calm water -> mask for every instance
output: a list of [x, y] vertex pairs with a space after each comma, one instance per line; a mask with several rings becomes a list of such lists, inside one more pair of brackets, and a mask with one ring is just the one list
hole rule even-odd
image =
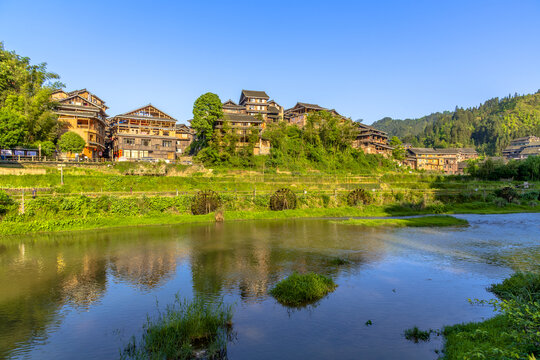
[[[468, 228], [430, 229], [370, 229], [334, 224], [327, 220], [255, 221], [218, 224], [134, 228], [15, 238], [0, 243], [0, 358], [17, 359], [114, 359], [132, 335], [140, 335], [147, 315], [156, 314], [156, 303], [162, 306], [172, 302], [176, 293], [189, 298], [195, 294], [223, 298], [225, 302], [235, 304], [234, 327], [236, 338], [228, 347], [228, 357], [235, 359], [437, 359], [435, 350], [442, 348], [442, 340], [437, 337], [426, 343], [416, 344], [406, 341], [401, 333], [409, 327], [434, 328], [465, 321], [480, 320], [493, 315], [491, 308], [469, 305], [467, 298], [492, 298], [485, 288], [511, 274], [514, 269], [536, 266], [540, 257], [540, 214], [515, 214], [511, 215], [463, 215], [472, 225]], [[275, 282], [295, 270], [320, 272], [332, 276], [340, 287], [314, 306], [300, 310], [288, 310], [266, 294]], [[336, 256], [345, 257], [353, 261], [347, 266], [330, 266], [328, 260]], [[364, 325], [370, 319], [373, 326]]]

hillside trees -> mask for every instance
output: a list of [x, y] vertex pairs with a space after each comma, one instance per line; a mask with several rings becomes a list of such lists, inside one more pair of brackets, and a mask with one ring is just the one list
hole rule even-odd
[[3, 45], [0, 41], [0, 107], [3, 113], [0, 119], [0, 128], [9, 129], [13, 126], [14, 122], [18, 124], [19, 130], [10, 130], [10, 147], [17, 146], [30, 145], [40, 141], [52, 141], [57, 139], [59, 126], [57, 117], [52, 111], [54, 104], [50, 99], [51, 90], [64, 86], [56, 81], [59, 77], [58, 75], [47, 71], [46, 63], [31, 65], [29, 58], [20, 56], [13, 52], [5, 50]]
[[218, 95], [209, 92], [202, 95], [195, 101], [193, 109], [193, 120], [191, 121], [191, 125], [195, 132], [195, 139], [192, 145], [192, 151], [197, 152], [208, 146], [212, 138], [214, 130], [214, 125], [215, 121], [223, 117], [222, 104]]

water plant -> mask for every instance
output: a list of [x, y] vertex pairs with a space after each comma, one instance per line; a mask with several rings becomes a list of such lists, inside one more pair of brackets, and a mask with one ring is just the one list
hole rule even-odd
[[164, 312], [159, 311], [158, 316], [153, 319], [148, 317], [147, 322], [144, 326], [144, 332], [139, 342], [133, 338], [120, 354], [123, 359], [192, 359], [196, 357], [213, 359], [218, 358], [226, 358], [226, 345], [231, 333], [232, 321], [232, 307], [221, 302], [207, 301], [199, 297], [189, 301], [176, 294], [174, 303], [167, 306]]
[[406, 339], [415, 342], [413, 343], [417, 343], [420, 341], [429, 341], [431, 335], [434, 331], [431, 329], [426, 331], [422, 330], [421, 330], [416, 326], [413, 327], [404, 331], [404, 335]]
[[350, 264], [350, 261], [346, 259], [340, 257], [336, 257], [331, 259], [327, 262], [331, 265], [339, 266], [344, 265]]
[[294, 272], [290, 276], [276, 284], [270, 291], [270, 294], [279, 302], [284, 305], [298, 307], [310, 304], [315, 302], [334, 290], [337, 286], [332, 279], [323, 275], [311, 272], [305, 274], [301, 274]]
[[437, 227], [460, 226], [464, 226], [468, 225], [468, 221], [464, 219], [461, 219], [446, 215], [437, 215], [433, 216], [427, 216], [410, 218], [400, 219], [351, 219], [343, 221], [334, 221], [338, 224], [351, 225], [357, 225], [369, 227], [378, 227], [382, 226], [397, 227]]

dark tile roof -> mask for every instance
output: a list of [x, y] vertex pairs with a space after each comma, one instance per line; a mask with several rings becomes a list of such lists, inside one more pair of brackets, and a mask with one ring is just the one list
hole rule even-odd
[[262, 121], [250, 115], [245, 114], [225, 113], [224, 116], [224, 120], [232, 121], [237, 122], [252, 122], [261, 123]]
[[329, 110], [316, 104], [311, 104], [307, 103], [297, 102], [297, 103], [295, 107], [299, 106], [314, 110], [321, 110], [319, 111], [325, 110]]
[[263, 91], [244, 90], [242, 90], [242, 94], [246, 97], [255, 97], [260, 98], [269, 99], [269, 96]]
[[268, 106], [268, 108], [267, 112], [270, 114], [279, 114], [279, 109], [277, 107], [273, 106]]

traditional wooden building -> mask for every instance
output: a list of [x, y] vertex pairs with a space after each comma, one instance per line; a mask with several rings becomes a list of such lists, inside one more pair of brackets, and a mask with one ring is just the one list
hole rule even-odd
[[509, 146], [503, 150], [503, 154], [504, 158], [508, 160], [513, 159], [525, 159], [530, 156], [540, 155], [540, 138], [535, 136], [529, 136], [512, 140]]
[[97, 159], [103, 157], [105, 153], [106, 123], [107, 114], [105, 112], [108, 108], [103, 100], [85, 89], [68, 92], [61, 90], [54, 91], [51, 95], [51, 99], [57, 103], [55, 112], [59, 117], [58, 119], [62, 127], [63, 132], [73, 131], [81, 136], [86, 142], [82, 155], [92, 159]]
[[294, 124], [300, 127], [304, 127], [306, 124], [308, 115], [320, 111], [328, 111], [340, 116], [334, 109], [330, 110], [315, 104], [311, 104], [299, 102], [297, 104], [292, 108], [285, 110], [284, 116], [287, 122], [291, 124]]
[[191, 128], [184, 124], [176, 124], [176, 151], [177, 157], [185, 155], [185, 151], [188, 146], [192, 143], [194, 136], [194, 132]]
[[382, 131], [370, 126], [358, 122], [354, 122], [355, 126], [359, 129], [355, 139], [352, 144], [352, 147], [362, 149], [364, 153], [371, 154], [379, 154], [389, 156], [392, 154], [392, 147], [388, 143], [388, 136], [386, 132]]
[[407, 151], [407, 163], [417, 170], [421, 170], [443, 172], [446, 174], [458, 174], [463, 172], [464, 167], [463, 163], [470, 159], [474, 159], [478, 157], [477, 152], [471, 148], [449, 148], [443, 149], [421, 148], [409, 148]]
[[268, 103], [269, 97], [264, 91], [242, 90], [239, 102], [239, 105], [245, 108], [247, 115], [255, 116], [260, 115], [265, 122], [268, 117]]
[[280, 122], [284, 120], [284, 108], [276, 102], [274, 100], [270, 100], [269, 102], [268, 100], [267, 117], [267, 122], [270, 122], [275, 123]]
[[155, 159], [170, 160], [174, 160], [176, 156], [177, 134], [176, 119], [167, 114], [150, 104], [126, 113], [114, 116], [111, 120], [111, 134], [113, 146], [113, 157], [122, 160]]
[[[238, 140], [236, 144], [237, 149], [248, 146], [250, 137], [253, 133], [257, 134], [258, 138], [255, 142], [253, 151], [254, 155], [264, 155], [269, 153], [270, 149], [269, 141], [262, 138], [262, 132], [264, 128], [264, 121], [251, 115], [234, 113], [225, 113], [222, 119], [217, 120], [214, 126], [217, 131], [221, 132], [221, 135], [224, 136], [226, 131], [233, 131]], [[229, 130], [225, 130], [228, 126]]]

